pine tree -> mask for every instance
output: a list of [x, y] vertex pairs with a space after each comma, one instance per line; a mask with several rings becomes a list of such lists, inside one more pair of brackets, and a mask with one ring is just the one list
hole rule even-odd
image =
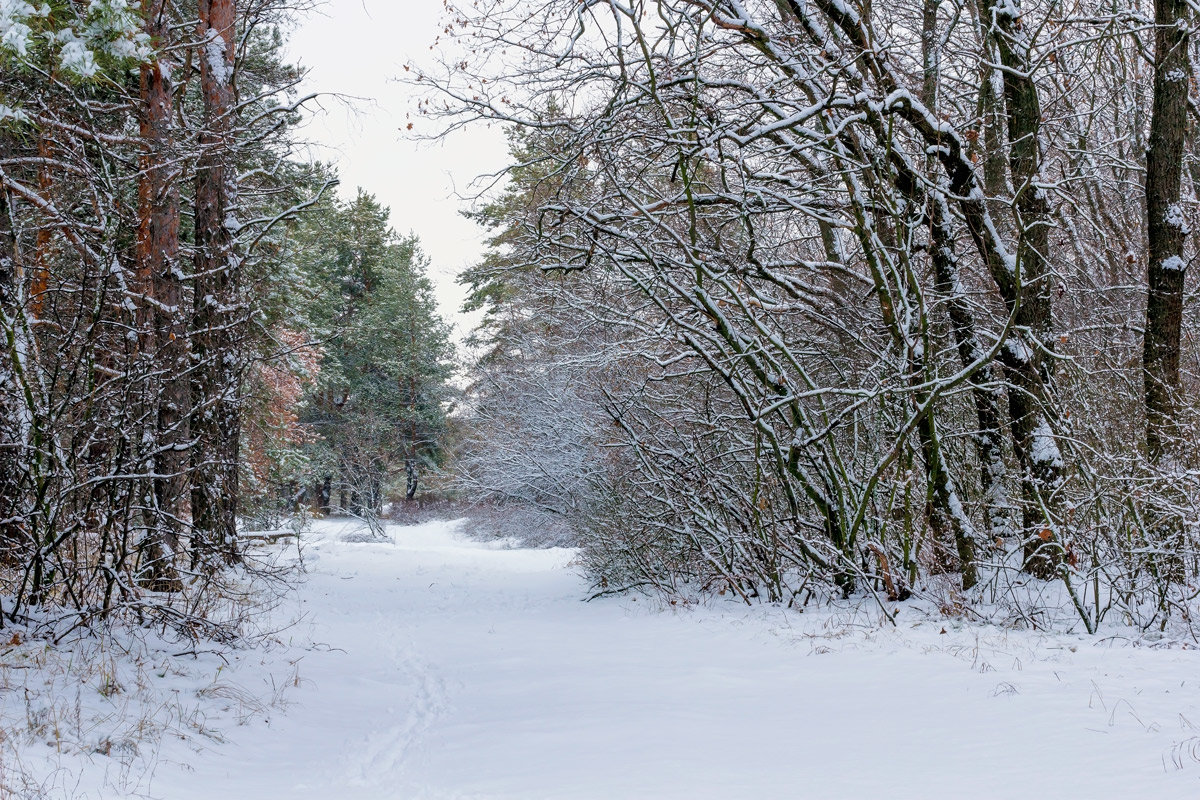
[[438, 317], [432, 285], [425, 273], [429, 264], [415, 236], [400, 237], [388, 226], [389, 211], [362, 190], [352, 202], [332, 202], [304, 224], [301, 260], [315, 295], [308, 312], [324, 348], [318, 384], [311, 393], [303, 421], [322, 438], [313, 448], [316, 484], [328, 484], [317, 491], [325, 503], [359, 512], [379, 513], [392, 482], [402, 468], [405, 476], [404, 498], [414, 499], [422, 472], [442, 460], [452, 356], [448, 326]]

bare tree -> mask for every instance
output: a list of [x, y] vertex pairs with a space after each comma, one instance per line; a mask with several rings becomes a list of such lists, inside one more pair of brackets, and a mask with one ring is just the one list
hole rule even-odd
[[1041, 580], [1057, 581], [1064, 603], [1090, 631], [1100, 624], [1110, 591], [1130, 615], [1159, 620], [1182, 596], [1165, 585], [1152, 553], [1192, 551], [1191, 534], [1137, 548], [1160, 507], [1181, 518], [1192, 490], [1167, 490], [1141, 467], [1140, 337], [1127, 321], [1139, 312], [1141, 220], [1127, 201], [1144, 168], [1145, 125], [1151, 104], [1137, 47], [1146, 18], [1087, 2], [1068, 12], [1043, 2], [849, 4], [838, 2], [671, 0], [652, 4], [548, 3], [529, 16], [524, 5], [495, 3], [455, 16], [454, 27], [504, 50], [507, 58], [450, 62], [424, 109], [457, 125], [475, 117], [509, 123], [547, 143], [537, 155], [519, 155], [513, 175], [540, 163], [548, 175], [528, 196], [514, 263], [566, 276], [554, 290], [589, 331], [622, 331], [620, 370], [588, 375], [620, 435], [607, 444], [626, 476], [602, 470], [609, 510], [600, 548], [635, 565], [627, 575], [669, 588], [717, 579], [741, 587], [774, 585], [776, 594], [815, 576], [844, 592], [879, 585], [896, 597], [946, 571], [959, 576], [955, 592], [1003, 591], [1016, 599]]

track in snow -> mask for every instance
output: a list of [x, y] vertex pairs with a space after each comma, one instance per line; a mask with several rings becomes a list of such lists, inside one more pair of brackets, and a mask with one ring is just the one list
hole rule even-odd
[[510, 549], [460, 538], [453, 522], [390, 528], [395, 544], [352, 544], [341, 541], [344, 523], [320, 522], [305, 552], [311, 576], [299, 592], [315, 641], [329, 646], [305, 653], [288, 713], [228, 733], [232, 743], [199, 755], [189, 767], [161, 764], [150, 793], [169, 800], [236, 798], [559, 800], [887, 797], [891, 800], [977, 797], [1193, 798], [1200, 796], [1200, 730], [1200, 661], [1194, 652], [1097, 646], [1094, 640], [965, 628], [940, 635], [938, 622], [882, 630], [844, 613], [804, 613], [723, 603], [712, 608], [677, 611], [632, 598], [583, 603], [584, 583], [568, 566], [572, 551]]

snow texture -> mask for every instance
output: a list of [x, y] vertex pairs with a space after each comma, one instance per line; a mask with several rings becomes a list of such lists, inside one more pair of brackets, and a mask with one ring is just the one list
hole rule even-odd
[[1021, 339], [1015, 336], [1007, 339], [1004, 344], [1005, 348], [1016, 362], [1023, 364], [1029, 363], [1033, 357], [1033, 353], [1027, 344]]
[[572, 550], [500, 549], [460, 538], [451, 523], [391, 529], [395, 544], [346, 544], [336, 527], [326, 525], [308, 552], [320, 558], [302, 599], [313, 618], [313, 637], [338, 649], [306, 655], [299, 704], [269, 732], [239, 732], [236, 743], [175, 776], [160, 769], [156, 793], [181, 800], [219, 796], [314, 798], [690, 798], [777, 797], [831, 797], [952, 798], [969, 784], [991, 799], [1048, 796], [1192, 798], [1200, 786], [1200, 767], [1190, 756], [1197, 735], [1184, 720], [1200, 719], [1195, 652], [1122, 648], [1089, 640], [987, 630], [940, 632], [941, 621], [886, 631], [865, 619], [865, 612], [746, 608], [723, 602], [712, 608], [664, 611], [643, 597], [580, 603], [585, 586], [569, 568]]
[[1178, 203], [1171, 203], [1166, 210], [1165, 221], [1167, 225], [1177, 228], [1185, 235], [1189, 234], [1189, 229], [1183, 209]]
[[27, 23], [28, 19], [37, 14], [37, 9], [22, 0], [0, 0], [0, 51], [7, 50], [21, 57], [26, 54], [32, 30]]
[[[294, 601], [309, 621], [277, 663], [300, 676], [287, 713], [220, 731], [226, 744], [208, 743], [202, 753], [167, 737], [147, 794], [173, 800], [226, 798], [376, 800], [471, 798], [475, 800], [561, 800], [887, 797], [891, 800], [947, 800], [968, 794], [990, 800], [1069, 796], [1103, 800], [1195, 798], [1200, 789], [1200, 655], [1192, 649], [1125, 646], [1120, 637], [1100, 639], [971, 625], [904, 603], [897, 628], [882, 625], [873, 604], [803, 610], [744, 606], [722, 598], [710, 606], [668, 607], [642, 596], [580, 602], [587, 586], [571, 569], [572, 549], [525, 549], [464, 539], [453, 522], [388, 528], [392, 542], [354, 543], [349, 523], [322, 522], [303, 551], [310, 576]], [[241, 659], [221, 679], [254, 684], [253, 659]]]
[[1059, 467], [1063, 465], [1061, 453], [1053, 433], [1047, 421], [1042, 419], [1034, 430], [1031, 437], [1031, 447], [1030, 458], [1036, 463], [1046, 464]]
[[211, 74], [216, 82], [223, 85], [228, 84], [230, 79], [230, 67], [226, 58], [226, 45], [218, 30], [209, 28], [207, 32], [208, 39], [205, 46], [205, 57]]
[[69, 29], [65, 29], [59, 33], [57, 37], [62, 44], [60, 55], [60, 61], [63, 68], [83, 77], [93, 77], [98, 70], [94, 55], [91, 50], [87, 48], [86, 42]]
[[0, 124], [2, 124], [7, 120], [11, 120], [16, 123], [23, 123], [28, 122], [28, 116], [21, 109], [13, 108], [0, 102]]

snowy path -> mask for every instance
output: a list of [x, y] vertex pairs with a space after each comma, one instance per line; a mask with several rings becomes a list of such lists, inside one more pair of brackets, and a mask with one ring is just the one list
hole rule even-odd
[[567, 567], [569, 550], [504, 550], [458, 538], [449, 523], [392, 529], [396, 545], [344, 543], [327, 524], [309, 548], [311, 579], [301, 591], [316, 640], [337, 649], [306, 652], [287, 713], [229, 733], [231, 743], [200, 754], [189, 769], [161, 763], [150, 794], [169, 800], [261, 798], [555, 800], [801, 798], [1150, 798], [1200, 798], [1200, 700], [1200, 658], [1192, 651], [1098, 646], [1086, 638], [1043, 639], [991, 630], [979, 644], [974, 630], [939, 632], [937, 623], [884, 631], [834, 616], [719, 604], [717, 608], [665, 613], [633, 599], [582, 603], [582, 580]]

